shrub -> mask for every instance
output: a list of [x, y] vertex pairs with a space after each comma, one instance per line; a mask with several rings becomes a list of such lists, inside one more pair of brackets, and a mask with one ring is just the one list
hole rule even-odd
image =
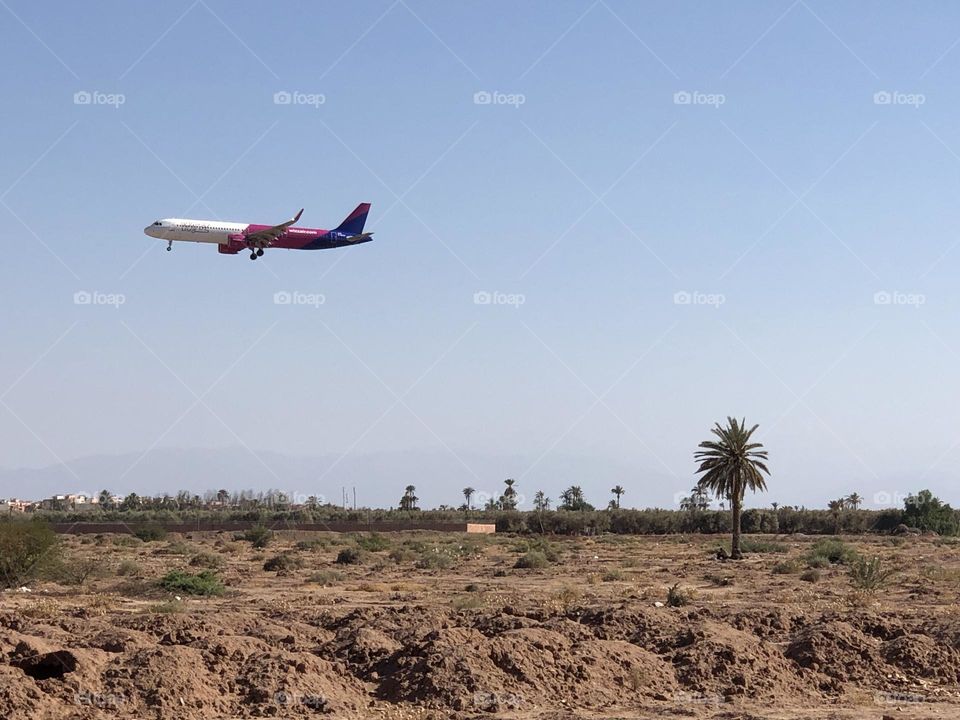
[[291, 553], [281, 553], [267, 560], [263, 565], [263, 569], [267, 571], [286, 571], [303, 568], [305, 563], [301, 558]]
[[59, 557], [54, 561], [47, 563], [40, 574], [46, 579], [65, 585], [72, 585], [81, 586], [91, 579], [104, 576], [108, 573], [102, 558], [76, 557], [65, 558]]
[[874, 591], [883, 587], [896, 572], [894, 568], [884, 568], [879, 557], [868, 559], [858, 557], [852, 561], [848, 569], [848, 575], [854, 587], [867, 591]]
[[357, 537], [356, 542], [358, 547], [364, 551], [371, 552], [383, 551], [389, 548], [391, 544], [389, 539], [377, 533], [371, 533], [371, 534]]
[[485, 605], [486, 601], [485, 597], [481, 594], [477, 593], [472, 594], [464, 595], [455, 598], [452, 602], [453, 609], [460, 610], [479, 609]]
[[273, 538], [273, 531], [262, 525], [257, 525], [248, 530], [244, 534], [244, 539], [250, 542], [253, 548], [262, 549], [266, 547]]
[[531, 569], [539, 569], [546, 568], [550, 563], [545, 553], [539, 550], [530, 550], [516, 560], [514, 568]]
[[310, 540], [298, 541], [295, 546], [296, 549], [302, 551], [311, 551], [325, 548], [328, 544], [326, 540], [322, 539], [314, 539]]
[[760, 554], [765, 553], [783, 553], [788, 552], [789, 546], [784, 543], [775, 541], [750, 538], [742, 538], [741, 543], [741, 549], [743, 552]]
[[626, 576], [622, 570], [616, 568], [612, 568], [607, 570], [603, 573], [601, 578], [603, 582], [611, 582], [624, 580]]
[[171, 570], [158, 582], [162, 588], [171, 592], [177, 592], [192, 595], [206, 596], [219, 595], [223, 593], [224, 589], [223, 583], [215, 572], [211, 570], [204, 570], [196, 574], [192, 574], [179, 570]]
[[666, 605], [670, 607], [678, 607], [688, 605], [693, 601], [693, 595], [692, 591], [684, 590], [679, 587], [679, 583], [676, 583], [668, 589], [666, 601]]
[[343, 565], [348, 565], [361, 564], [363, 559], [360, 551], [354, 548], [344, 548], [339, 551], [335, 563]]
[[434, 548], [434, 550], [423, 553], [415, 562], [415, 566], [420, 569], [447, 569], [453, 565], [453, 558], [448, 554], [439, 550], [438, 548]]
[[809, 582], [817, 582], [821, 579], [821, 574], [819, 570], [814, 568], [810, 568], [806, 570], [799, 576], [802, 581]]
[[135, 537], [144, 542], [151, 542], [163, 540], [167, 537], [167, 530], [159, 525], [146, 525], [138, 528], [133, 533]]
[[529, 540], [519, 546], [518, 550], [523, 553], [531, 551], [541, 553], [546, 559], [548, 563], [555, 563], [559, 561], [559, 553], [555, 546], [546, 539], [542, 537], [538, 537]]
[[195, 567], [201, 567], [213, 569], [217, 569], [223, 566], [224, 561], [218, 554], [207, 552], [200, 552], [193, 556], [188, 565]]
[[412, 549], [405, 547], [400, 547], [392, 549], [387, 556], [396, 563], [400, 564], [404, 562], [410, 562], [416, 559], [417, 555]]
[[794, 574], [800, 570], [799, 564], [793, 560], [785, 560], [777, 562], [773, 567], [771, 572], [774, 574]]
[[21, 585], [34, 577], [46, 566], [56, 563], [60, 556], [60, 543], [56, 535], [48, 525], [36, 522], [6, 521], [0, 523], [0, 587], [13, 587]]
[[825, 558], [830, 564], [846, 564], [853, 560], [856, 556], [855, 550], [847, 545], [841, 540], [836, 538], [818, 540], [814, 545], [810, 552], [808, 559], [808, 564], [812, 564], [816, 562], [816, 558]]
[[819, 555], [809, 556], [807, 563], [808, 567], [814, 569], [820, 569], [828, 567], [832, 564], [827, 557]]
[[132, 560], [127, 559], [120, 562], [116, 570], [116, 574], [122, 576], [136, 576], [140, 574], [141, 568], [140, 564]]
[[328, 586], [338, 582], [342, 581], [343, 577], [341, 573], [329, 570], [315, 572], [307, 578], [306, 582], [311, 583], [319, 584], [323, 586]]

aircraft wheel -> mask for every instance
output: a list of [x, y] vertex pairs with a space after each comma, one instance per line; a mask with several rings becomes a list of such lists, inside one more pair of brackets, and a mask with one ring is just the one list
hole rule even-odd
[[256, 260], [257, 258], [257, 256], [255, 252], [252, 252], [250, 256], [251, 261], [252, 260]]
[[261, 248], [259, 248], [258, 250], [257, 248], [256, 255], [259, 257], [263, 256], [264, 252], [265, 251]]

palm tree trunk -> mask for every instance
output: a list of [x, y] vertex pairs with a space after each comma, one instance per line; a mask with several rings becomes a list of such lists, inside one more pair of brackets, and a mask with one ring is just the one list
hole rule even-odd
[[732, 520], [732, 532], [731, 559], [739, 560], [743, 557], [741, 549], [741, 522], [742, 498], [735, 496], [731, 498]]

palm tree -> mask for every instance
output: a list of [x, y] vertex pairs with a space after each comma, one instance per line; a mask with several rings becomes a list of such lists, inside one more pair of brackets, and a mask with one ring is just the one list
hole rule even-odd
[[400, 509], [409, 511], [412, 510], [418, 510], [417, 504], [418, 500], [417, 496], [415, 494], [415, 486], [411, 485], [405, 486], [405, 491], [400, 501]]
[[539, 513], [550, 509], [551, 500], [542, 490], [538, 490], [535, 494], [533, 499], [534, 505], [534, 509]]
[[623, 494], [625, 494], [625, 489], [618, 484], [611, 489], [611, 493], [616, 497], [615, 505], [618, 510], [620, 507], [620, 499]]
[[112, 509], [113, 503], [112, 495], [108, 490], [104, 489], [99, 494], [98, 500], [100, 509], [103, 510], [107, 510]]
[[465, 498], [466, 502], [466, 508], [468, 512], [471, 508], [471, 503], [472, 497], [475, 493], [475, 489], [468, 486], [463, 489], [462, 492]]
[[221, 506], [225, 506], [230, 496], [229, 491], [225, 489], [220, 489], [217, 493], [217, 501]]
[[755, 491], [766, 491], [766, 484], [762, 473], [770, 474], [766, 466], [767, 454], [761, 443], [751, 442], [751, 438], [758, 426], [746, 429], [745, 420], [738, 421], [728, 416], [726, 428], [717, 423], [711, 431], [718, 439], [701, 442], [699, 446], [701, 450], [695, 452], [694, 459], [700, 463], [697, 473], [705, 473], [700, 479], [698, 485], [719, 497], [725, 497], [730, 500], [732, 516], [732, 534], [731, 559], [742, 559], [740, 538], [742, 505], [746, 488]]
[[847, 496], [846, 500], [847, 502], [853, 510], [858, 510], [860, 505], [862, 504], [863, 499], [858, 493], [854, 492]]
[[840, 499], [834, 500], [828, 502], [828, 508], [834, 520], [834, 534], [840, 534], [840, 517], [842, 512], [845, 507], [846, 503], [845, 499], [841, 498]]
[[500, 504], [503, 510], [515, 510], [517, 505], [517, 494], [514, 488], [515, 480], [511, 478], [509, 478], [504, 481], [506, 488], [500, 499]]

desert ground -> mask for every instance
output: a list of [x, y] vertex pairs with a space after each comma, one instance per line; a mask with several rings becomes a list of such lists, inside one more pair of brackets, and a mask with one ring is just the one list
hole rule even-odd
[[[878, 556], [897, 573], [876, 591], [857, 589], [844, 562], [811, 561], [817, 537], [748, 537], [753, 551], [740, 563], [716, 559], [720, 536], [550, 538], [545, 541], [509, 535], [475, 536], [421, 532], [362, 535], [282, 532], [260, 550], [231, 533], [187, 534], [146, 542], [122, 535], [65, 536], [67, 557], [91, 573], [70, 585], [44, 579], [0, 594], [0, 717], [17, 719], [302, 717], [375, 718], [712, 718], [730, 720], [960, 718], [960, 545], [935, 537], [849, 537], [843, 543], [866, 557]], [[159, 580], [176, 568], [191, 573], [213, 570], [226, 586], [220, 595], [199, 596], [160, 587]]]

